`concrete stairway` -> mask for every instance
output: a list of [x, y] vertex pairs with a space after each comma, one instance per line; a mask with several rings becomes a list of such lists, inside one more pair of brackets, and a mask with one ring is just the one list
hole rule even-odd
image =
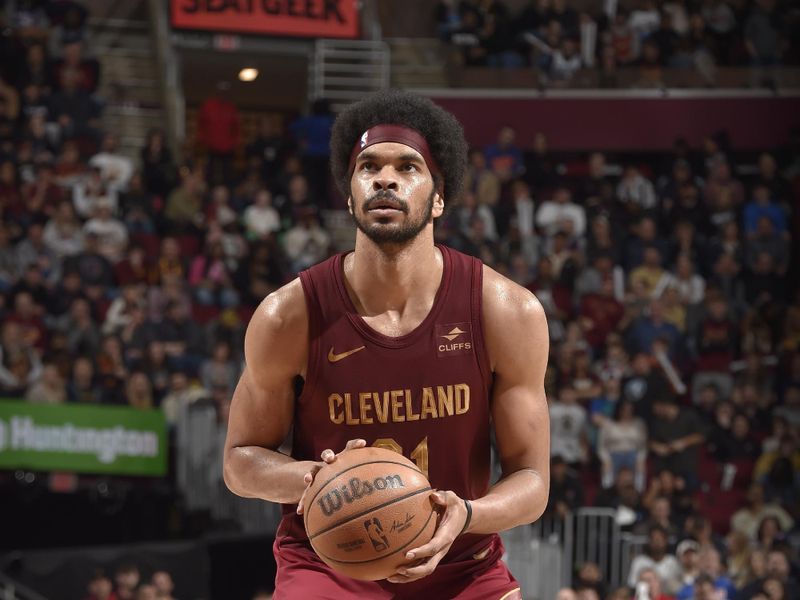
[[137, 160], [148, 131], [153, 128], [164, 128], [165, 124], [159, 78], [159, 72], [150, 26], [147, 20], [146, 2], [139, 0], [128, 0], [114, 3], [114, 15], [91, 18], [89, 37], [93, 53], [101, 63], [102, 73], [98, 94], [106, 103], [103, 118], [103, 129], [116, 133], [119, 138], [121, 152]]

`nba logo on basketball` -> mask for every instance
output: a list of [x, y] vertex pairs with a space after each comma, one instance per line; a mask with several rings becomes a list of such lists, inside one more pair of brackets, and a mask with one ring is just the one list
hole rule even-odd
[[471, 328], [471, 322], [460, 322], [462, 323], [436, 324], [436, 336], [437, 352], [439, 357], [447, 357], [472, 353], [473, 344]]
[[389, 548], [389, 543], [387, 538], [384, 533], [382, 525], [380, 521], [377, 517], [365, 521], [364, 526], [367, 532], [369, 538], [376, 552], [381, 552]]

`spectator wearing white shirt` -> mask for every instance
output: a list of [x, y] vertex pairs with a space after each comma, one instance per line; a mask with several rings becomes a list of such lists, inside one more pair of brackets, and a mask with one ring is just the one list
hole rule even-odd
[[562, 223], [568, 219], [573, 222], [572, 236], [583, 236], [586, 229], [586, 218], [584, 209], [579, 205], [571, 201], [571, 192], [565, 188], [559, 188], [554, 193], [552, 198], [541, 205], [536, 216], [536, 224], [544, 231], [546, 235], [551, 236], [562, 229]]
[[564, 387], [560, 390], [558, 400], [554, 399], [549, 402], [549, 409], [551, 432], [551, 456], [561, 456], [569, 465], [578, 465], [585, 462], [587, 458], [587, 445], [586, 430], [587, 424], [586, 411], [577, 401], [577, 395], [571, 387]]
[[667, 595], [675, 595], [682, 585], [682, 567], [675, 556], [667, 553], [668, 542], [667, 533], [663, 527], [656, 525], [649, 530], [648, 537], [648, 543], [644, 553], [637, 556], [632, 560], [628, 578], [628, 585], [634, 588], [639, 578], [639, 574], [646, 569], [652, 569], [657, 573]]
[[84, 246], [84, 238], [80, 223], [77, 219], [72, 204], [68, 201], [63, 201], [58, 207], [54, 215], [45, 225], [43, 235], [44, 242], [51, 251], [60, 259], [80, 253]]
[[288, 231], [284, 238], [284, 246], [286, 253], [290, 260], [293, 271], [298, 272], [311, 266], [321, 261], [328, 256], [328, 251], [331, 241], [330, 236], [320, 225], [313, 208], [308, 208], [300, 211], [297, 224]]
[[78, 181], [73, 188], [73, 201], [77, 213], [82, 219], [87, 219], [92, 217], [97, 206], [102, 203], [109, 203], [112, 214], [117, 213], [117, 194], [116, 189], [105, 184], [101, 172], [99, 168], [92, 168], [87, 175]]
[[91, 157], [89, 161], [90, 166], [99, 170], [103, 180], [107, 186], [120, 190], [126, 190], [129, 182], [134, 172], [134, 164], [131, 159], [117, 152], [117, 138], [115, 134], [108, 132], [103, 137], [100, 152]]
[[654, 295], [658, 297], [670, 286], [675, 286], [678, 291], [681, 302], [686, 305], [696, 304], [701, 303], [705, 295], [705, 281], [703, 277], [694, 272], [694, 266], [691, 259], [688, 254], [681, 253], [678, 257], [676, 263], [675, 272], [662, 279]]
[[278, 212], [272, 205], [272, 194], [268, 189], [262, 188], [257, 191], [255, 195], [253, 204], [246, 209], [243, 217], [243, 221], [249, 238], [259, 239], [263, 239], [267, 237], [272, 233], [279, 231], [281, 227], [280, 216]]
[[113, 264], [122, 258], [128, 242], [128, 235], [127, 230], [122, 222], [112, 216], [112, 206], [109, 200], [98, 202], [94, 217], [85, 223], [83, 229], [84, 235], [95, 235], [98, 239], [98, 251]]
[[617, 187], [617, 196], [620, 202], [627, 204], [633, 204], [640, 210], [651, 210], [656, 206], [657, 198], [653, 184], [645, 177], [641, 173], [638, 167], [634, 165], [630, 165], [625, 168], [623, 176]]
[[523, 180], [519, 179], [514, 182], [511, 190], [514, 215], [514, 220], [520, 236], [523, 255], [529, 267], [535, 264], [538, 259], [537, 237], [535, 230], [535, 205], [531, 195], [529, 185]]
[[559, 48], [553, 52], [549, 74], [552, 79], [565, 81], [571, 79], [575, 73], [582, 67], [582, 62], [577, 43], [574, 39], [568, 37], [563, 39]]

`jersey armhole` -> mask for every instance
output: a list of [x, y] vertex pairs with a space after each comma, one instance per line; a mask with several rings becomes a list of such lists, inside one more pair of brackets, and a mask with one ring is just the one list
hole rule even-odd
[[491, 368], [485, 341], [483, 322], [483, 312], [482, 308], [483, 298], [483, 263], [479, 260], [473, 258], [472, 265], [472, 280], [471, 317], [473, 325], [476, 357], [486, 390], [490, 392], [492, 385], [492, 375]]
[[319, 367], [319, 348], [320, 330], [318, 298], [315, 289], [314, 283], [308, 271], [302, 271], [299, 275], [304, 294], [308, 317], [308, 355], [306, 373], [302, 392], [299, 399], [312, 397], [314, 391], [313, 387], [318, 380], [317, 374]]

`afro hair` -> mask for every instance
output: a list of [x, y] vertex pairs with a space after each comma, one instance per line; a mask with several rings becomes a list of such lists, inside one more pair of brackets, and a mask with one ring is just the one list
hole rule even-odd
[[332, 128], [331, 141], [331, 167], [334, 178], [341, 192], [346, 196], [350, 196], [350, 182], [349, 163], [352, 149], [363, 133], [372, 127], [381, 124], [398, 124], [418, 131], [426, 140], [433, 156], [440, 168], [444, 186], [444, 197], [456, 201], [460, 195], [466, 166], [468, 149], [461, 126], [454, 116], [437, 105], [429, 99], [409, 92], [398, 90], [383, 90], [349, 106], [339, 114]]

